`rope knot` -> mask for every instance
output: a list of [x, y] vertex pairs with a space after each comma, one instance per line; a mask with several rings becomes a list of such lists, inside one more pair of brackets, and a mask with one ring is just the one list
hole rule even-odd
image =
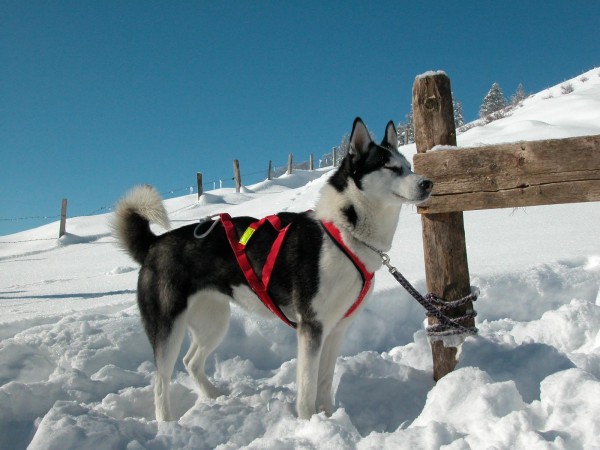
[[399, 282], [402, 287], [425, 308], [427, 317], [435, 317], [438, 323], [428, 326], [426, 330], [429, 338], [442, 338], [446, 336], [468, 336], [477, 334], [478, 330], [475, 326], [465, 325], [471, 320], [475, 318], [477, 314], [474, 310], [467, 311], [462, 315], [449, 317], [449, 314], [466, 305], [477, 300], [479, 293], [479, 288], [471, 286], [471, 293], [460, 299], [453, 301], [447, 301], [432, 293], [422, 296], [395, 267], [390, 264], [390, 259], [388, 255], [373, 248], [379, 254], [382, 259], [383, 264], [387, 267], [392, 276]]
[[463, 314], [457, 316], [451, 313], [477, 300], [480, 291], [475, 287], [471, 287], [471, 293], [460, 299], [452, 301], [446, 301], [432, 293], [428, 293], [424, 298], [426, 305], [427, 313], [427, 317], [435, 317], [438, 321], [438, 323], [428, 326], [426, 331], [429, 337], [439, 337], [459, 335], [475, 335], [478, 331], [476, 327], [466, 324], [475, 318], [478, 314], [472, 309], [467, 311]]

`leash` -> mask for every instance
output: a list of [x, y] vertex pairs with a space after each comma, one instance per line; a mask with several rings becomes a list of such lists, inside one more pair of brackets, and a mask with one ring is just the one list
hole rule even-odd
[[442, 338], [448, 336], [469, 336], [477, 334], [477, 327], [464, 325], [466, 322], [475, 318], [477, 314], [474, 310], [457, 317], [449, 317], [446, 313], [469, 303], [477, 300], [479, 293], [479, 289], [473, 286], [470, 294], [460, 299], [453, 301], [446, 301], [432, 293], [422, 296], [400, 272], [395, 267], [391, 265], [389, 255], [365, 242], [359, 241], [367, 247], [378, 254], [381, 258], [383, 263], [391, 274], [408, 293], [420, 304], [425, 308], [427, 317], [435, 317], [439, 323], [426, 327], [427, 336], [433, 338]]

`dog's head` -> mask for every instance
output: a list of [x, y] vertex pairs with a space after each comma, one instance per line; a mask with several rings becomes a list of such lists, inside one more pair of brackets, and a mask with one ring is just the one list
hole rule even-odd
[[370, 198], [391, 202], [412, 203], [419, 203], [427, 199], [430, 195], [433, 185], [430, 180], [412, 172], [410, 163], [398, 150], [398, 141], [395, 127], [392, 121], [387, 124], [382, 142], [378, 145], [372, 139], [366, 127], [360, 118], [355, 118], [350, 140], [348, 154], [344, 159], [338, 171], [330, 178], [330, 182], [339, 192], [343, 192], [351, 181]]

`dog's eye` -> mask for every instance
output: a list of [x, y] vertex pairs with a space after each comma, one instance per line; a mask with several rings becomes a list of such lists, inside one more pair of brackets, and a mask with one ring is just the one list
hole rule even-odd
[[403, 167], [400, 166], [400, 167], [388, 165], [386, 165], [385, 168], [397, 174], [398, 175], [402, 175], [403, 173]]

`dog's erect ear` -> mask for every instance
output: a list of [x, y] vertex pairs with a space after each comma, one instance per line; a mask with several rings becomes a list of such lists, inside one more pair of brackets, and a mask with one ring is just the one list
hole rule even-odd
[[361, 119], [357, 117], [354, 122], [354, 123], [350, 139], [349, 152], [355, 159], [360, 157], [362, 155], [367, 153], [370, 144], [372, 140], [368, 131], [365, 125]]
[[396, 128], [393, 121], [391, 121], [387, 124], [385, 132], [385, 136], [380, 146], [386, 147], [390, 147], [398, 151], [398, 141]]

